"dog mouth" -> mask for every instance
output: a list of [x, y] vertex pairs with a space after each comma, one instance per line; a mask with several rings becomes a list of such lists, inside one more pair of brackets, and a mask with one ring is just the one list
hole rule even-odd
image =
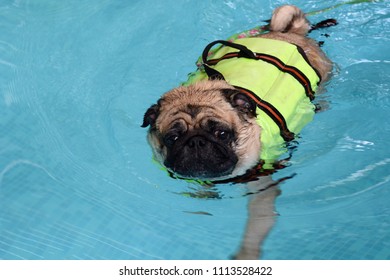
[[231, 174], [233, 171], [239, 159], [230, 147], [231, 146], [211, 138], [204, 135], [195, 135], [190, 137], [189, 137], [174, 149], [172, 149], [165, 160], [164, 165], [173, 172], [181, 177], [195, 179], [212, 179], [223, 177]]

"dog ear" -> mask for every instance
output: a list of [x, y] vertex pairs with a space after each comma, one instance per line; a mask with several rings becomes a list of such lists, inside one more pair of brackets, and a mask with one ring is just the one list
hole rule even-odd
[[243, 93], [235, 89], [223, 89], [222, 92], [233, 107], [238, 109], [241, 112], [250, 116], [251, 117], [256, 117], [256, 103], [249, 97]]
[[159, 114], [159, 111], [160, 107], [158, 104], [154, 104], [145, 112], [142, 125], [140, 126], [144, 128], [150, 125], [151, 126], [153, 126], [154, 125]]

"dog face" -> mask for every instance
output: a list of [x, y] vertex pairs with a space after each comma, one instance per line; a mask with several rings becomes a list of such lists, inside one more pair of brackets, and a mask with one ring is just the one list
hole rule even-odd
[[148, 133], [148, 140], [152, 148], [155, 159], [172, 172], [181, 177], [212, 180], [217, 179], [225, 179], [244, 174], [246, 170], [255, 165], [259, 161], [260, 145], [260, 128], [256, 122], [256, 105], [253, 101], [224, 81], [204, 81], [188, 86], [182, 86], [174, 89], [164, 94], [157, 104], [150, 107], [145, 114], [142, 127], [150, 126]]

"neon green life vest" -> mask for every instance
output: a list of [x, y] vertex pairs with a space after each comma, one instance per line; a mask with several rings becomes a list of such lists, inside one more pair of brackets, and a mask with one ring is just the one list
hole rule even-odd
[[[189, 80], [182, 85], [189, 85], [199, 81], [211, 78], [223, 78], [230, 84], [249, 96], [257, 103], [257, 122], [262, 129], [261, 138], [262, 151], [260, 157], [266, 164], [262, 167], [267, 169], [267, 163], [271, 164], [286, 151], [285, 143], [293, 138], [313, 118], [315, 106], [311, 102], [320, 80], [319, 74], [309, 63], [302, 49], [290, 43], [271, 39], [254, 37], [237, 39], [232, 42], [224, 41], [216, 41], [207, 46], [203, 55], [203, 66], [189, 76]], [[225, 45], [209, 53], [211, 47], [219, 43]]]

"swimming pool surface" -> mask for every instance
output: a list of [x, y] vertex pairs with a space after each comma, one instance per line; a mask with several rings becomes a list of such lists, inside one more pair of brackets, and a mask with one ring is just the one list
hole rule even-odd
[[[288, 2], [258, 0], [194, 1], [156, 1], [82, 1], [16, 0], [0, 2], [0, 259], [229, 259], [240, 247], [248, 215], [248, 199], [246, 185], [221, 185], [208, 189], [183, 181], [171, 179], [153, 163], [150, 149], [145, 141], [146, 131], [140, 127], [145, 110], [165, 92], [186, 80], [187, 74], [195, 69], [194, 63], [207, 43], [256, 26], [269, 17], [274, 8]], [[361, 3], [340, 5], [343, 1], [292, 1], [306, 12], [324, 10], [308, 18], [313, 22], [335, 17], [340, 23], [332, 28], [312, 32], [311, 37], [324, 42], [323, 49], [338, 66], [325, 92], [318, 100], [329, 105], [329, 109], [316, 115], [314, 120], [304, 129], [289, 167], [274, 174], [274, 180], [297, 174], [279, 185], [282, 192], [276, 200], [277, 220], [263, 247], [262, 259], [390, 259], [390, 152], [389, 148], [390, 72], [390, 6], [388, 1], [365, 1]]]

